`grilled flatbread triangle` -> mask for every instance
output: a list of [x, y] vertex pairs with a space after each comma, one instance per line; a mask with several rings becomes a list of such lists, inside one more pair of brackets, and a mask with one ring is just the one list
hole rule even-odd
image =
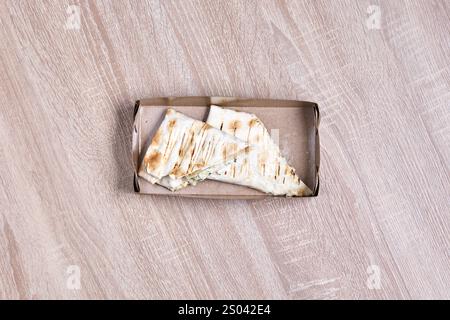
[[212, 126], [221, 130], [249, 143], [252, 147], [248, 153], [237, 156], [232, 163], [208, 176], [209, 179], [246, 186], [268, 193], [276, 195], [297, 196], [307, 196], [312, 194], [311, 190], [301, 181], [295, 172], [295, 169], [288, 164], [286, 160], [281, 154], [278, 145], [274, 143], [267, 130], [259, 118], [253, 114], [227, 109], [212, 105], [208, 116], [207, 123]]
[[211, 126], [204, 122], [193, 119], [181, 113], [169, 108], [161, 124], [153, 138], [141, 164], [138, 175], [153, 184], [157, 183], [173, 191], [178, 190], [190, 184], [195, 184], [200, 180], [204, 180], [210, 173], [223, 167], [241, 153], [249, 152], [248, 143]]

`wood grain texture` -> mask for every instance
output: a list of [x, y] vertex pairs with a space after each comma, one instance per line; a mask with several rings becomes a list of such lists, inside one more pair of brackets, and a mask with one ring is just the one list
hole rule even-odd
[[[0, 231], [0, 298], [278, 298], [282, 299], [391, 298], [450, 298], [450, 212], [449, 208], [450, 110], [450, 7], [448, 1], [375, 1], [381, 12], [380, 29], [367, 28], [369, 1], [61, 1], [5, 1], [0, 1]], [[137, 98], [167, 96], [206, 95], [309, 100], [317, 102], [321, 109], [321, 188], [319, 197], [311, 199], [268, 199], [260, 201], [225, 201], [139, 196], [133, 193], [130, 152], [133, 103]], [[67, 29], [68, 5], [79, 5], [81, 21], [80, 29]], [[67, 271], [70, 265], [80, 266], [81, 289], [72, 291]], [[367, 285], [371, 265], [379, 266], [381, 289], [370, 289]]]

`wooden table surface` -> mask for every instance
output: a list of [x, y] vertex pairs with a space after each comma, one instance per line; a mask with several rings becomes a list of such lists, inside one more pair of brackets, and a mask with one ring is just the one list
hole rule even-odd
[[[242, 1], [18, 1], [0, 1], [0, 257], [0, 298], [265, 298], [288, 299], [389, 298], [450, 298], [450, 212], [449, 208], [450, 112], [450, 2], [442, 0], [402, 1]], [[132, 188], [131, 131], [134, 100], [146, 97], [208, 95], [309, 100], [317, 102], [321, 110], [321, 189], [318, 198], [239, 201], [203, 200], [135, 195]]]

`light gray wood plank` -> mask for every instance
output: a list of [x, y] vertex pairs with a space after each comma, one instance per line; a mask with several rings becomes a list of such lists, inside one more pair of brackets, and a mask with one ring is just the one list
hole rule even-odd
[[[1, 1], [0, 14], [0, 220], [0, 298], [46, 299], [52, 298], [248, 298], [315, 299], [364, 298], [450, 298], [449, 140], [450, 44], [449, 6], [447, 1], [379, 1], [380, 29], [367, 28], [369, 1], [99, 1], [77, 1], [81, 19], [80, 29], [66, 29], [69, 1]], [[138, 196], [132, 191], [131, 132], [133, 103], [137, 98], [165, 96], [207, 95], [310, 100], [318, 102], [321, 110], [321, 191], [315, 199], [267, 199], [259, 201], [225, 201]], [[380, 289], [371, 289], [366, 285], [373, 266], [380, 269]], [[80, 289], [71, 289], [70, 265], [80, 267]]]

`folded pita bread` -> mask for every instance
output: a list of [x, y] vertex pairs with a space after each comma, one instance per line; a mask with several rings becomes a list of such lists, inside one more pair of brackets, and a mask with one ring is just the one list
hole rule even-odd
[[211, 106], [207, 121], [208, 124], [249, 143], [252, 147], [247, 153], [236, 156], [231, 163], [208, 176], [209, 179], [247, 186], [268, 193], [276, 195], [297, 196], [307, 196], [312, 194], [311, 190], [303, 183], [295, 173], [295, 169], [288, 164], [286, 160], [281, 154], [278, 145], [274, 143], [267, 130], [259, 118], [253, 114], [226, 109], [216, 106]]
[[138, 175], [153, 184], [157, 183], [173, 191], [178, 190], [190, 184], [196, 184], [197, 181], [204, 180], [211, 172], [223, 167], [241, 153], [249, 152], [248, 144], [231, 135], [212, 127], [204, 122], [193, 119], [181, 113], [169, 108], [161, 125], [154, 136], [141, 164]]

